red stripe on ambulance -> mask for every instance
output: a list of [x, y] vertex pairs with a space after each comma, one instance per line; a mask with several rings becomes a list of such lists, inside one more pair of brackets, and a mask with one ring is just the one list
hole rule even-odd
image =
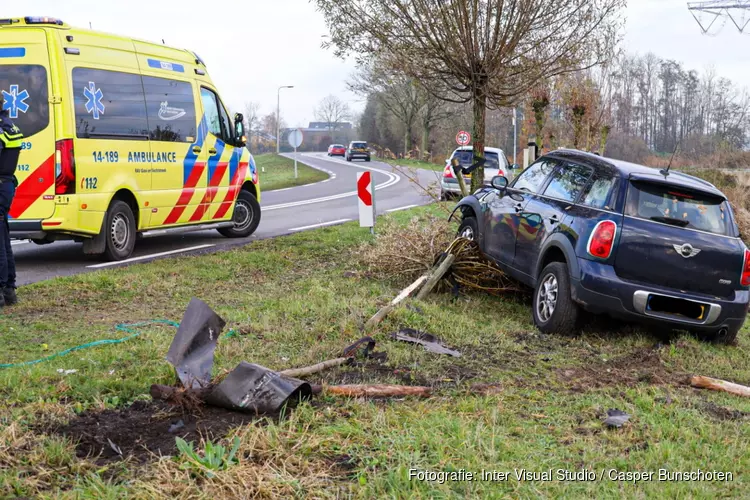
[[208, 210], [215, 197], [218, 192], [219, 186], [228, 167], [228, 162], [224, 162], [222, 163], [218, 163], [213, 175], [209, 182], [209, 186], [199, 206], [190, 219], [191, 223], [202, 219], [205, 214]]
[[8, 215], [13, 218], [18, 218], [36, 201], [50, 188], [54, 185], [55, 181], [54, 174], [54, 155], [52, 155], [34, 171], [17, 187], [15, 196]]
[[183, 189], [175, 207], [171, 211], [163, 224], [173, 224], [177, 222], [187, 207], [195, 192], [195, 187], [200, 179], [205, 168], [205, 163], [200, 163], [196, 162]]
[[249, 165], [249, 162], [241, 162], [231, 181], [230, 187], [225, 198], [213, 219], [219, 219], [224, 217], [235, 200], [245, 179]]

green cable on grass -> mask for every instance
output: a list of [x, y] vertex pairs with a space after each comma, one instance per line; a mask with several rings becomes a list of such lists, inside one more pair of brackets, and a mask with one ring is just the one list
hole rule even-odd
[[[150, 320], [142, 322], [116, 325], [115, 329], [129, 334], [128, 336], [117, 339], [106, 339], [91, 342], [77, 346], [55, 353], [43, 358], [19, 363], [0, 364], [0, 369], [34, 365], [40, 363], [64, 356], [72, 352], [102, 345], [117, 344], [125, 342], [138, 336], [142, 333], [135, 330], [137, 328], [157, 324], [179, 327], [179, 323], [168, 320]], [[235, 330], [230, 330], [223, 338], [230, 338], [236, 336]]]

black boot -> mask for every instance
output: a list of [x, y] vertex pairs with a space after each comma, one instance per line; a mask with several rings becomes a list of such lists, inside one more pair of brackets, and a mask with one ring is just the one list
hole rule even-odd
[[14, 287], [7, 287], [3, 289], [2, 294], [4, 305], [15, 305], [18, 301], [16, 292]]

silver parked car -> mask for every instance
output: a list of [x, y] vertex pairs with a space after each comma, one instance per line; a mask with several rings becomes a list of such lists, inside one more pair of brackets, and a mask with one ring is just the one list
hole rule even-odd
[[[455, 176], [451, 164], [454, 158], [457, 158], [461, 167], [466, 168], [473, 164], [473, 146], [464, 146], [455, 149], [450, 157], [446, 161], [446, 165], [443, 171], [440, 184], [441, 186], [441, 200], [447, 199], [448, 197], [461, 195], [458, 179]], [[492, 178], [499, 175], [506, 177], [509, 181], [513, 179], [513, 166], [511, 166], [503, 150], [498, 148], [490, 147], [485, 147], [484, 184], [489, 186]], [[464, 176], [467, 186], [471, 181], [471, 175]]]

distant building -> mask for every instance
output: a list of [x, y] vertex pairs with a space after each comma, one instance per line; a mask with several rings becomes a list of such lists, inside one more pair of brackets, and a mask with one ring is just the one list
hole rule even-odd
[[[303, 143], [300, 150], [309, 151], [327, 151], [328, 145], [336, 143], [346, 144], [354, 139], [354, 128], [352, 123], [348, 122], [337, 122], [333, 123], [325, 122], [309, 122], [308, 127], [304, 128], [300, 127], [303, 134]], [[281, 147], [286, 150], [290, 149], [286, 140], [290, 132], [297, 128], [286, 128], [281, 132], [282, 138]]]

